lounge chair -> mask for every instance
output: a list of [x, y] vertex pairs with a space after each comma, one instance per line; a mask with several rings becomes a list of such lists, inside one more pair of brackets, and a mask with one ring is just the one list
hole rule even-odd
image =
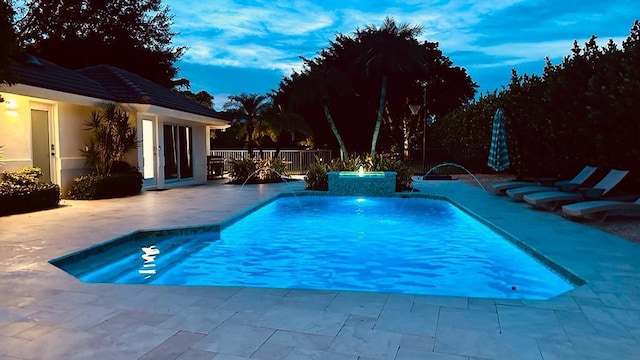
[[504, 195], [507, 190], [509, 189], [526, 186], [534, 185], [538, 184], [537, 182], [527, 181], [513, 180], [508, 181], [503, 181], [490, 184], [489, 189], [494, 193], [500, 195]]
[[587, 200], [596, 200], [601, 198], [609, 193], [630, 171], [611, 169], [605, 177], [600, 180], [597, 184], [590, 188], [579, 188], [571, 192], [563, 191], [548, 191], [528, 194], [523, 197], [524, 201], [537, 208], [546, 208], [554, 210], [561, 205]]
[[602, 200], [594, 201], [586, 201], [562, 206], [562, 212], [564, 216], [575, 218], [584, 218], [594, 220], [604, 221], [608, 215], [632, 212], [636, 212], [640, 213], [640, 197], [635, 202], [625, 201]]
[[522, 201], [524, 196], [532, 193], [555, 190], [552, 188], [555, 187], [559, 190], [564, 191], [571, 191], [576, 189], [580, 186], [592, 175], [596, 172], [597, 168], [590, 166], [585, 166], [575, 177], [569, 180], [563, 181], [545, 183], [541, 181], [540, 185], [518, 187], [506, 190], [506, 195], [515, 201]]

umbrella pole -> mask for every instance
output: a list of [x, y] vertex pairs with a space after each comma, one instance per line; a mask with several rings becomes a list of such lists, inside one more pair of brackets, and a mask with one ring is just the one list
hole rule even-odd
[[422, 84], [423, 90], [423, 108], [424, 110], [423, 123], [423, 168], [422, 172], [424, 175], [428, 171], [427, 166], [426, 149], [427, 127], [427, 119], [428, 113], [426, 105], [426, 82]]

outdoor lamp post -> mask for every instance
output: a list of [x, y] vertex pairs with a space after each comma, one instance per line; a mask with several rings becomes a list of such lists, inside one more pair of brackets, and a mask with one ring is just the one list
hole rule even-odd
[[[409, 102], [409, 104], [408, 105], [411, 112], [411, 115], [414, 116], [419, 115], [419, 112], [422, 107], [422, 104], [417, 103], [413, 102]], [[423, 142], [423, 146], [424, 148], [424, 144]]]

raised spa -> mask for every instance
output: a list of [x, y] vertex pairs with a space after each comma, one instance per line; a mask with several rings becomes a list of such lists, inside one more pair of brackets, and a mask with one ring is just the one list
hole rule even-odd
[[526, 251], [448, 201], [424, 198], [323, 196], [281, 196], [218, 226], [134, 233], [52, 261], [57, 266], [86, 282], [174, 285], [221, 286], [338, 290], [501, 298], [546, 299], [574, 288], [568, 272], [558, 267], [553, 270], [542, 264], [533, 251]]

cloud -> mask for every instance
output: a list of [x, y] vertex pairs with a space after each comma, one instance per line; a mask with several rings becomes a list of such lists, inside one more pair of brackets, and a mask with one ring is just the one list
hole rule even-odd
[[187, 39], [191, 45], [185, 55], [183, 61], [206, 65], [258, 68], [279, 70], [284, 74], [290, 74], [293, 69], [298, 69], [301, 64], [300, 60], [296, 57], [292, 58], [290, 53], [274, 47], [252, 43], [244, 43], [240, 44], [224, 43], [217, 44], [198, 38]]
[[345, 0], [281, 0], [277, 1], [253, 0], [219, 0], [208, 2], [192, 0], [166, 0], [174, 17], [175, 45], [186, 45], [188, 49], [180, 62], [230, 68], [276, 70], [287, 76], [294, 69], [299, 70], [302, 64], [300, 56], [312, 58], [335, 38], [336, 33], [351, 34], [358, 28], [381, 24], [385, 16], [393, 16], [397, 23], [421, 24], [425, 30], [420, 40], [437, 41], [445, 56], [449, 56], [456, 66], [479, 69], [522, 66], [543, 63], [545, 57], [560, 60], [569, 53], [575, 39], [583, 43], [593, 34], [599, 35], [603, 46], [608, 38], [613, 38], [619, 43], [633, 22], [633, 16], [640, 11], [640, 3], [631, 4], [626, 0], [611, 0], [607, 3], [578, 0], [559, 1], [555, 0], [409, 0], [383, 1]]
[[184, 61], [210, 65], [274, 69], [278, 69], [287, 76], [294, 69], [299, 70], [302, 64], [298, 56], [313, 56], [328, 40], [314, 33], [331, 27], [335, 19], [333, 11], [324, 9], [308, 1], [282, 1], [252, 5], [241, 5], [238, 1], [222, 0], [213, 3], [186, 1], [169, 1], [169, 5], [174, 16], [175, 29], [178, 33], [173, 42], [177, 44], [187, 44], [188, 48], [183, 59]]
[[480, 21], [483, 14], [505, 8], [521, 1], [519, 0], [501, 0], [482, 2], [456, 0], [437, 4], [412, 0], [397, 1], [392, 6], [382, 2], [369, 3], [358, 8], [347, 0], [341, 1], [331, 0], [320, 3], [304, 0], [283, 0], [276, 2], [242, 2], [235, 0], [219, 0], [214, 3], [170, 0], [169, 4], [175, 16], [175, 29], [179, 32], [174, 42], [189, 44], [183, 60], [202, 64], [279, 69], [285, 74], [290, 74], [292, 69], [301, 69], [300, 56], [313, 57], [321, 48], [326, 48], [337, 33], [350, 34], [357, 29], [373, 24], [381, 24], [384, 16], [391, 15], [399, 22], [425, 25], [424, 39], [446, 43], [455, 48], [474, 42], [479, 36], [472, 31], [472, 25]]
[[249, 36], [256, 36], [261, 37], [275, 35], [303, 36], [318, 30], [331, 26], [333, 22], [332, 12], [310, 2], [306, 1], [283, 1], [264, 3], [256, 2], [256, 5], [247, 5], [233, 0], [219, 0], [210, 3], [197, 1], [186, 1], [172, 0], [168, 2], [175, 17], [176, 30], [182, 33], [201, 32], [223, 32], [226, 38], [243, 38]]

